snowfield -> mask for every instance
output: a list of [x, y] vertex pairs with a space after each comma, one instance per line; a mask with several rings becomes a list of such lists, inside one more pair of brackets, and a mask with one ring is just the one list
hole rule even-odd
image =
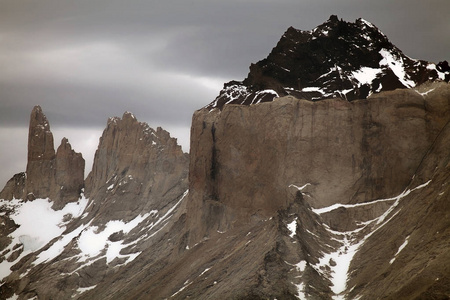
[[[26, 255], [43, 247], [53, 239], [60, 236], [66, 229], [66, 224], [72, 219], [81, 216], [85, 209], [89, 200], [82, 196], [77, 203], [68, 203], [62, 210], [54, 211], [51, 207], [54, 203], [46, 199], [37, 199], [33, 201], [25, 202], [19, 199], [7, 200], [0, 200], [1, 215], [5, 215], [7, 210], [14, 210], [10, 217], [19, 227], [9, 235], [13, 240], [4, 252], [8, 251], [12, 253], [23, 246], [23, 252], [13, 261], [9, 262], [6, 260], [0, 263], [0, 279], [2, 279], [10, 274], [10, 267], [16, 263]], [[17, 245], [21, 245], [18, 249], [13, 249]]]

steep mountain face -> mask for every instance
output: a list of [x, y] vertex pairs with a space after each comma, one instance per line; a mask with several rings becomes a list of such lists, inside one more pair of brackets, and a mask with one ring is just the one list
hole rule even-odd
[[269, 57], [252, 66], [247, 80], [228, 83], [211, 104], [195, 112], [192, 118], [190, 155], [184, 154], [169, 133], [160, 128], [154, 130], [128, 112], [108, 120], [95, 155], [92, 171], [80, 186], [78, 176], [79, 160], [65, 138], [55, 154], [49, 125], [40, 108], [34, 108], [30, 123], [28, 172], [16, 174], [0, 193], [0, 201], [0, 299], [358, 299], [446, 299], [450, 297], [449, 247], [450, 243], [450, 102], [449, 67], [445, 62], [437, 65], [407, 58], [374, 26], [361, 19], [352, 24], [332, 18], [309, 33], [289, 28]]
[[[446, 266], [448, 243], [448, 171], [449, 151], [445, 151], [450, 111], [449, 69], [446, 61], [437, 65], [408, 58], [385, 37], [376, 27], [361, 19], [352, 24], [332, 18], [309, 33], [289, 28], [267, 58], [250, 67], [250, 73], [244, 81], [227, 83], [214, 101], [194, 114], [192, 123], [189, 201], [187, 205], [187, 220], [189, 231], [189, 246], [193, 247], [203, 240], [225, 239], [258, 224], [273, 224], [277, 239], [267, 239], [255, 246], [265, 257], [252, 257], [252, 262], [259, 267], [252, 274], [258, 274], [257, 280], [250, 282], [242, 278], [230, 288], [233, 292], [227, 299], [332, 299], [371, 299], [378, 297], [397, 299], [431, 298], [446, 299], [450, 294], [449, 270]], [[242, 236], [242, 243], [257, 243], [259, 236], [271, 231], [266, 227], [264, 233], [248, 230], [250, 238]], [[202, 296], [190, 285], [183, 288], [181, 297]], [[272, 274], [285, 275], [274, 278]], [[267, 257], [271, 257], [269, 269]]]
[[[332, 99], [315, 102], [288, 97], [279, 98], [274, 101], [253, 106], [227, 105], [220, 110], [201, 109], [194, 114], [192, 128], [189, 202], [187, 211], [191, 245], [218, 232], [230, 232], [277, 217], [280, 227], [287, 227], [292, 229], [290, 239], [280, 229], [275, 234], [286, 239], [272, 244], [280, 262], [275, 271], [279, 274], [296, 274], [281, 280], [298, 288], [276, 293], [278, 284], [271, 280], [266, 291], [262, 282], [253, 285], [259, 300], [268, 297], [287, 299], [296, 295], [303, 299], [326, 299], [348, 295], [352, 298], [370, 299], [379, 295], [396, 298], [402, 295], [407, 299], [435, 295], [439, 297], [448, 295], [449, 271], [441, 265], [447, 259], [448, 239], [446, 235], [448, 223], [448, 171], [449, 153], [446, 149], [450, 107], [450, 88], [447, 83], [438, 82], [411, 89], [382, 92], [367, 99], [349, 102], [341, 99]], [[296, 202], [295, 190], [300, 192], [305, 203], [304, 214], [293, 213], [291, 208]], [[407, 250], [396, 253], [407, 236], [411, 236]], [[390, 263], [397, 255], [410, 264], [406, 267], [400, 263]], [[421, 260], [416, 262], [414, 249], [420, 249]], [[397, 280], [407, 275], [412, 280], [407, 283]], [[427, 223], [437, 217], [439, 221], [429, 228]], [[243, 289], [249, 285], [243, 283], [233, 289]], [[440, 275], [433, 279], [429, 276], [435, 271]], [[306, 221], [312, 218], [318, 221], [312, 224]], [[382, 284], [390, 287], [380, 292]], [[248, 294], [242, 293], [239, 297], [248, 298]], [[416, 283], [422, 284], [420, 288], [413, 288]], [[432, 265], [428, 259], [436, 257]], [[425, 231], [428, 237], [422, 238]]]
[[450, 168], [450, 123], [448, 122], [441, 131], [420, 164], [407, 189], [402, 193], [404, 197], [395, 201], [396, 206], [392, 211], [392, 217], [386, 225], [372, 234], [358, 250], [350, 266], [349, 280], [347, 284], [350, 298], [370, 299], [375, 297], [393, 299], [447, 299], [450, 294], [450, 271], [448, 265], [450, 258], [449, 248], [450, 224], [449, 196]]
[[31, 114], [30, 118], [28, 142], [28, 157], [26, 175], [27, 173], [26, 187], [26, 197], [33, 197], [44, 198], [49, 196], [53, 184], [55, 180], [54, 175], [55, 153], [53, 135], [50, 130], [49, 122], [39, 106], [35, 106]]
[[181, 146], [177, 144], [176, 139], [170, 137], [169, 133], [161, 128], [154, 130], [145, 123], [138, 122], [133, 114], [126, 112], [121, 119], [116, 117], [108, 120], [106, 128], [100, 140], [98, 149], [95, 154], [93, 168], [86, 180], [85, 195], [93, 201], [93, 207], [107, 211], [97, 213], [113, 219], [121, 219], [128, 221], [136, 216], [136, 212], [149, 211], [153, 209], [159, 210], [184, 193], [187, 188], [187, 174], [188, 156], [182, 152]]
[[53, 137], [49, 123], [40, 106], [35, 106], [32, 111], [30, 118], [28, 144], [28, 156], [26, 172], [14, 175], [8, 182], [0, 194], [0, 198], [10, 200], [14, 198], [32, 200], [36, 198], [51, 198], [54, 202], [54, 209], [60, 209], [68, 203], [77, 201], [81, 191], [84, 186], [84, 172], [85, 162], [81, 154], [74, 151], [66, 138], [63, 138], [55, 154]]
[[[1, 202], [3, 224], [2, 228], [0, 274], [3, 279], [0, 289], [0, 298], [5, 299], [17, 294], [21, 300], [35, 297], [63, 299], [76, 298], [106, 279], [128, 267], [135, 272], [147, 263], [167, 253], [147, 252], [167, 232], [165, 228], [187, 194], [188, 156], [168, 133], [160, 128], [155, 131], [145, 123], [138, 122], [132, 114], [127, 112], [122, 119], [115, 117], [109, 119], [96, 152], [92, 171], [87, 177], [85, 194], [79, 191], [75, 202], [62, 204], [58, 201], [65, 188], [50, 186], [48, 199], [39, 198], [26, 202], [16, 199]], [[54, 156], [49, 155], [47, 160], [50, 170], [56, 169], [56, 177], [48, 179], [58, 182], [66, 182], [65, 178], [76, 171], [76, 159], [71, 159], [73, 151], [64, 138], [62, 144]], [[20, 183], [25, 176], [19, 173], [12, 180]], [[52, 135], [48, 126], [46, 131], [47, 143]], [[38, 109], [41, 119], [48, 123], [42, 111]], [[130, 264], [139, 255], [139, 264]], [[43, 146], [32, 139], [33, 145]], [[30, 132], [34, 130], [34, 126], [30, 126]], [[32, 114], [32, 122], [36, 107]]]
[[[330, 206], [338, 202], [342, 204], [355, 204], [399, 194], [409, 182], [426, 153], [449, 118], [449, 88], [447, 83], [435, 83], [427, 87], [427, 92], [411, 89], [380, 93], [367, 99], [350, 102], [340, 99], [332, 99], [315, 102], [297, 99], [289, 96], [255, 106], [227, 105], [221, 110], [201, 109], [194, 114], [192, 128], [190, 187], [192, 214], [199, 214], [210, 221], [206, 226], [223, 231], [234, 223], [253, 218], [266, 218], [274, 214], [278, 209], [287, 207], [291, 202], [288, 198], [288, 190], [291, 185], [302, 186], [308, 183], [306, 201], [315, 208]], [[196, 222], [203, 219], [199, 216], [193, 218]], [[197, 223], [195, 228], [203, 227]]]
[[250, 71], [246, 79], [242, 82], [232, 81], [225, 84], [223, 89], [215, 100], [206, 107], [211, 110], [215, 108], [222, 109], [225, 104], [240, 104], [247, 105], [271, 101], [275, 98], [291, 95], [297, 98], [315, 101], [330, 98], [339, 98], [349, 100], [364, 99], [374, 93], [402, 88], [411, 88], [430, 80], [440, 79], [448, 82], [450, 78], [450, 68], [447, 61], [436, 64], [420, 60], [411, 59], [389, 41], [387, 37], [374, 25], [362, 19], [358, 19], [355, 23], [340, 20], [335, 16], [331, 16], [329, 20], [311, 31], [303, 31], [290, 27], [285, 33], [268, 57], [250, 66]]

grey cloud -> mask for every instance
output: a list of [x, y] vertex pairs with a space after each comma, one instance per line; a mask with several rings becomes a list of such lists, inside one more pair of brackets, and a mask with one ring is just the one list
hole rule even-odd
[[[0, 153], [6, 172], [8, 159], [16, 160], [11, 148], [20, 147], [13, 142], [12, 127], [25, 131], [32, 107], [38, 103], [42, 106], [53, 128], [94, 129], [97, 133], [103, 129], [109, 116], [120, 116], [127, 110], [135, 113], [139, 120], [147, 122], [153, 127], [162, 126], [177, 134], [186, 151], [192, 112], [207, 104], [217, 96], [222, 83], [231, 80], [243, 80], [247, 75], [249, 65], [266, 57], [289, 25], [307, 31], [321, 24], [333, 13], [350, 22], [361, 17], [375, 24], [408, 56], [437, 62], [448, 58], [450, 23], [450, 2], [446, 0], [421, 1], [417, 0], [362, 0], [347, 0], [335, 1], [323, 0], [237, 1], [198, 1], [92, 0], [69, 1], [51, 0], [0, 0], [0, 133], [2, 146]], [[83, 139], [82, 134], [76, 134], [73, 141], [76, 146]], [[11, 145], [8, 150], [2, 145]]]

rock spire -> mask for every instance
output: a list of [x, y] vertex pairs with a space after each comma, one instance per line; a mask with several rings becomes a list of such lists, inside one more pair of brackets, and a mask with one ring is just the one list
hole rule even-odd
[[73, 151], [67, 138], [63, 138], [57, 151], [55, 153], [53, 135], [51, 131], [49, 122], [42, 110], [41, 106], [35, 106], [31, 112], [30, 119], [28, 141], [28, 155], [26, 172], [14, 175], [8, 182], [0, 194], [0, 198], [7, 199], [18, 198], [32, 200], [39, 198], [49, 198], [54, 201], [54, 209], [59, 209], [69, 202], [77, 201], [84, 186], [84, 174], [85, 162], [81, 154]]

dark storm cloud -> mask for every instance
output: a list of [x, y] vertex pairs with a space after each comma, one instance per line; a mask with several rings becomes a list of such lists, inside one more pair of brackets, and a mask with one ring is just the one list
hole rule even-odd
[[139, 120], [147, 122], [153, 127], [161, 125], [178, 136], [187, 151], [190, 121], [193, 111], [207, 104], [215, 98], [224, 82], [246, 78], [249, 65], [266, 57], [289, 25], [304, 30], [310, 30], [324, 22], [332, 13], [349, 22], [361, 17], [378, 26], [408, 56], [437, 62], [448, 58], [450, 46], [450, 2], [446, 0], [419, 1], [415, 0], [388, 0], [372, 1], [350, 0], [332, 1], [326, 0], [248, 1], [154, 1], [82, 0], [72, 1], [50, 0], [0, 0], [0, 142], [2, 146], [0, 153], [4, 167], [0, 179], [0, 184], [12, 175], [4, 157], [16, 159], [17, 151], [12, 141], [19, 131], [10, 128], [26, 128], [32, 107], [38, 103], [42, 106], [54, 130], [73, 128], [76, 142], [83, 139], [84, 130], [91, 128], [97, 133], [104, 127], [109, 116], [120, 116], [127, 110], [135, 113]]

